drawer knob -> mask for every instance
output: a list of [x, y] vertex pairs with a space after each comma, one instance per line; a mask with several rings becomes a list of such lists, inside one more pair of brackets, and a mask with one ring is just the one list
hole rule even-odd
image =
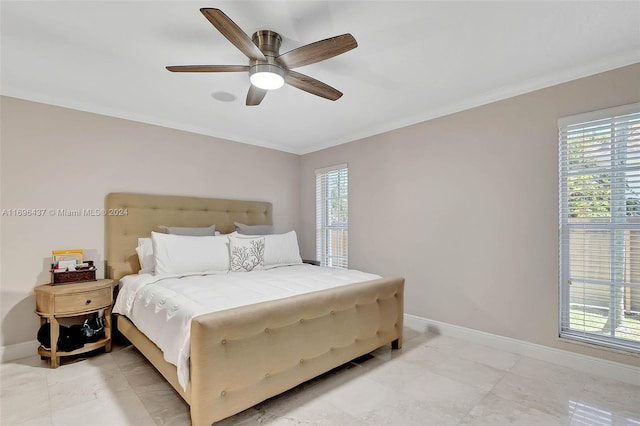
[[87, 305], [91, 303], [91, 299], [87, 299], [86, 302]]

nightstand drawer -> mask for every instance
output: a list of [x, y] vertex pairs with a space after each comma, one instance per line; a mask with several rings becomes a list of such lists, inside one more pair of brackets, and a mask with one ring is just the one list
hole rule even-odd
[[83, 311], [93, 310], [108, 306], [112, 303], [111, 288], [104, 288], [96, 290], [85, 292], [61, 295], [55, 295], [55, 310], [56, 314]]

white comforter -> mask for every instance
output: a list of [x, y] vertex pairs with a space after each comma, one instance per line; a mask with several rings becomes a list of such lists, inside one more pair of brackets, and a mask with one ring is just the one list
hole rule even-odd
[[221, 273], [217, 274], [172, 276], [156, 276], [148, 274], [131, 275], [121, 278], [121, 288], [114, 307], [114, 312], [126, 316], [151, 340], [163, 351], [165, 360], [177, 366], [178, 379], [181, 386], [186, 390], [189, 379], [190, 333], [191, 319], [198, 315], [266, 301], [275, 300], [306, 293], [379, 278], [379, 276], [354, 270], [322, 268], [304, 264], [257, 271]]

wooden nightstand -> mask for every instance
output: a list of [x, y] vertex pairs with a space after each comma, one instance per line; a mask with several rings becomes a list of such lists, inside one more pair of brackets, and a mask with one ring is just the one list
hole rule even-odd
[[[42, 285], [35, 288], [36, 300], [36, 312], [40, 317], [41, 325], [49, 321], [51, 338], [51, 349], [45, 349], [42, 345], [38, 349], [38, 353], [43, 357], [50, 357], [51, 368], [57, 368], [60, 363], [59, 357], [80, 354], [104, 347], [106, 352], [110, 352], [112, 331], [111, 314], [113, 302], [113, 291], [117, 281], [110, 279], [103, 279], [98, 281], [56, 285]], [[58, 318], [72, 317], [94, 313], [104, 309], [105, 323], [105, 337], [95, 342], [85, 343], [83, 347], [69, 352], [62, 352], [57, 350], [57, 345], [59, 334], [59, 327]]]

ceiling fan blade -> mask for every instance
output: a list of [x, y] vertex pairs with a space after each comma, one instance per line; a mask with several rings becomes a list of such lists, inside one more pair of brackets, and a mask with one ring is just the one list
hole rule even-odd
[[264, 54], [260, 50], [253, 42], [251, 38], [234, 22], [220, 10], [215, 8], [203, 8], [199, 10], [217, 29], [224, 36], [250, 59], [266, 61]]
[[166, 69], [172, 72], [240, 72], [249, 70], [249, 66], [237, 65], [183, 65], [179, 66], [167, 66]]
[[343, 94], [343, 93], [332, 87], [320, 81], [306, 75], [293, 71], [289, 70], [285, 76], [285, 82], [290, 85], [299, 89], [318, 96], [334, 101], [340, 98]]
[[322, 61], [328, 59], [346, 52], [357, 47], [358, 45], [354, 37], [350, 34], [345, 34], [333, 37], [306, 45], [290, 51], [278, 56], [277, 61], [284, 65], [290, 69]]
[[253, 85], [251, 85], [248, 92], [246, 100], [246, 106], [255, 106], [259, 105], [265, 96], [267, 92], [267, 90], [259, 88]]

